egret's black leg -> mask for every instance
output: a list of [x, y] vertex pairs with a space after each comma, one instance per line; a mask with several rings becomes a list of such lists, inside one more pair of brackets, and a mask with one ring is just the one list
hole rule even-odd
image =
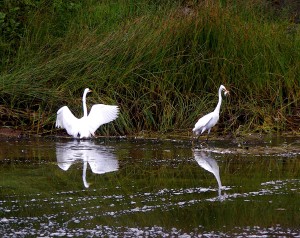
[[209, 128], [207, 135], [206, 142], [208, 142], [210, 131], [210, 130]]
[[208, 146], [209, 133], [208, 133], [205, 141], [202, 142], [201, 145], [205, 145]]
[[194, 143], [198, 141], [198, 136], [196, 135], [197, 136], [192, 136], [192, 146], [194, 146]]

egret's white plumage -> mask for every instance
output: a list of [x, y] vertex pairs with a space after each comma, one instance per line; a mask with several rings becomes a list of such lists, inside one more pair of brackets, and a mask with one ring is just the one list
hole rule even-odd
[[225, 95], [229, 94], [229, 91], [222, 85], [221, 85], [218, 91], [219, 99], [218, 103], [214, 111], [200, 118], [193, 128], [193, 131], [196, 135], [200, 135], [201, 134], [207, 130], [209, 135], [211, 128], [218, 122], [219, 118], [219, 114], [222, 101], [222, 91], [226, 92], [223, 94]]
[[59, 109], [57, 113], [56, 127], [66, 129], [67, 133], [72, 136], [76, 138], [88, 138], [94, 135], [95, 131], [102, 125], [110, 122], [114, 120], [118, 117], [119, 110], [118, 106], [112, 105], [97, 104], [92, 106], [89, 116], [87, 113], [86, 98], [87, 93], [92, 91], [86, 87], [83, 94], [83, 109], [84, 113], [83, 117], [79, 119], [75, 117], [67, 106], [64, 106]]

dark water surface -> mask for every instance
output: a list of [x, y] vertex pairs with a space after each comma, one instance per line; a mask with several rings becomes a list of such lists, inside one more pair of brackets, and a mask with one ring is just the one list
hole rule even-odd
[[207, 145], [193, 147], [189, 141], [175, 140], [111, 139], [99, 139], [92, 141], [60, 140], [1, 140], [0, 148], [0, 237], [87, 237], [98, 236], [121, 237], [247, 237], [300, 237], [300, 144], [296, 138], [276, 138], [249, 143], [234, 141], [212, 141]]

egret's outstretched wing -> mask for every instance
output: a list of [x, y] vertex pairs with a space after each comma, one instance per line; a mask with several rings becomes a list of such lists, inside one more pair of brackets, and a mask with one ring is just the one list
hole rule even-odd
[[92, 134], [102, 125], [110, 122], [114, 120], [118, 117], [119, 110], [118, 106], [113, 105], [95, 104], [97, 105], [93, 105], [90, 112], [88, 116], [88, 123], [89, 129]]
[[55, 127], [67, 129], [66, 130], [68, 134], [74, 136], [72, 137], [77, 137], [79, 131], [78, 124], [78, 119], [72, 113], [67, 106], [63, 106], [65, 107], [60, 108], [57, 113], [56, 125], [57, 126]]

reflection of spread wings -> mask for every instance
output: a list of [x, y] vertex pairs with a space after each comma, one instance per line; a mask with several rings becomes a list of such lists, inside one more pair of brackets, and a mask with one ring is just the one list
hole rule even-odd
[[86, 175], [87, 163], [89, 164], [93, 173], [97, 174], [101, 174], [118, 170], [119, 167], [117, 158], [116, 157], [112, 150], [112, 148], [100, 145], [97, 145], [90, 141], [73, 141], [66, 143], [58, 143], [56, 146], [56, 154], [58, 166], [62, 169], [66, 171], [75, 161], [80, 160], [84, 161], [83, 172], [83, 180], [86, 187], [88, 187], [88, 183], [86, 181]]
[[118, 161], [115, 159], [110, 158], [106, 157], [102, 157], [100, 161], [99, 159], [92, 161], [94, 160], [89, 160], [88, 162], [90, 166], [93, 173], [97, 174], [101, 174], [118, 170]]
[[215, 159], [212, 158], [208, 155], [209, 154], [202, 151], [196, 150], [194, 150], [194, 157], [197, 162], [201, 167], [210, 172], [213, 173], [218, 183], [219, 188], [221, 188], [222, 187], [220, 177], [219, 171], [219, 167]]
[[56, 145], [56, 153], [57, 163], [60, 168], [66, 171], [77, 159], [81, 159], [81, 155], [80, 151], [76, 150], [77, 146], [73, 142], [71, 143], [61, 143]]

